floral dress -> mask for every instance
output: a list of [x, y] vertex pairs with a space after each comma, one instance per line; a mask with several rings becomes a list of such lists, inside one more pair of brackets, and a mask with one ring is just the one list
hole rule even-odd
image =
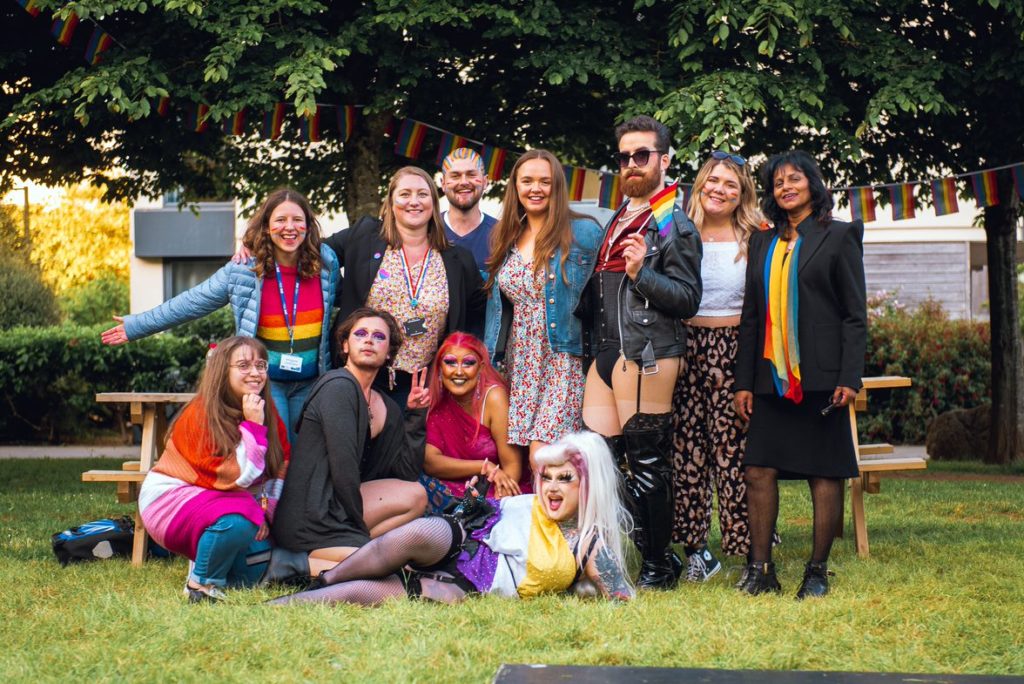
[[527, 447], [531, 441], [552, 442], [569, 432], [578, 431], [582, 425], [581, 411], [585, 380], [582, 367], [582, 359], [569, 354], [553, 352], [548, 339], [544, 299], [545, 270], [534, 273], [532, 263], [526, 262], [514, 247], [498, 275], [497, 282], [501, 292], [513, 305], [513, 317], [509, 336], [507, 361], [510, 395], [508, 443]]

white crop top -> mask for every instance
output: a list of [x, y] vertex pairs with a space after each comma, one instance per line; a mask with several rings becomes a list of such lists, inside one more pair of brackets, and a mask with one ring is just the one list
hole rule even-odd
[[746, 259], [735, 260], [739, 250], [739, 242], [704, 242], [701, 266], [701, 274], [703, 286], [703, 294], [697, 315], [714, 317], [735, 316], [741, 313], [745, 287]]

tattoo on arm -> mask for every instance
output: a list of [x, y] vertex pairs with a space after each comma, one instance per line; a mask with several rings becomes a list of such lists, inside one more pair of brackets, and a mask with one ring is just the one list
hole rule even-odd
[[623, 570], [604, 544], [599, 544], [587, 568], [587, 574], [606, 597], [621, 600], [628, 600], [634, 597], [634, 592], [627, 581]]

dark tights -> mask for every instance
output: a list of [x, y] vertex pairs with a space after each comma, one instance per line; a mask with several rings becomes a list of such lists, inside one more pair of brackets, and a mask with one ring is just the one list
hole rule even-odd
[[[747, 486], [747, 499], [751, 540], [751, 551], [750, 560], [754, 562], [770, 562], [772, 557], [772, 537], [777, 522], [779, 505], [778, 473], [776, 469], [758, 466], [746, 466], [744, 476]], [[843, 480], [831, 478], [808, 478], [814, 513], [812, 562], [827, 562], [833, 541], [839, 530], [843, 509]]]
[[322, 581], [329, 586], [282, 597], [270, 602], [277, 605], [300, 602], [329, 603], [343, 602], [376, 605], [389, 598], [405, 596], [405, 589], [397, 574], [404, 566], [429, 567], [443, 561], [450, 550], [453, 540], [453, 529], [446, 519], [437, 517], [416, 519], [389, 532], [363, 546], [346, 559], [322, 575]]

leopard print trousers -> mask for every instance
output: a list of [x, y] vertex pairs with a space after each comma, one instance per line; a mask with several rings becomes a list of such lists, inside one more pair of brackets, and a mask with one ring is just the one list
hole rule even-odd
[[673, 396], [673, 465], [675, 501], [673, 541], [684, 545], [690, 552], [707, 544], [712, 515], [713, 489], [717, 492], [722, 551], [728, 555], [746, 555], [749, 549], [749, 534], [745, 483], [742, 469], [747, 427], [739, 418], [733, 405], [734, 367], [738, 344], [738, 327], [711, 328], [692, 326], [688, 330], [687, 350]]

